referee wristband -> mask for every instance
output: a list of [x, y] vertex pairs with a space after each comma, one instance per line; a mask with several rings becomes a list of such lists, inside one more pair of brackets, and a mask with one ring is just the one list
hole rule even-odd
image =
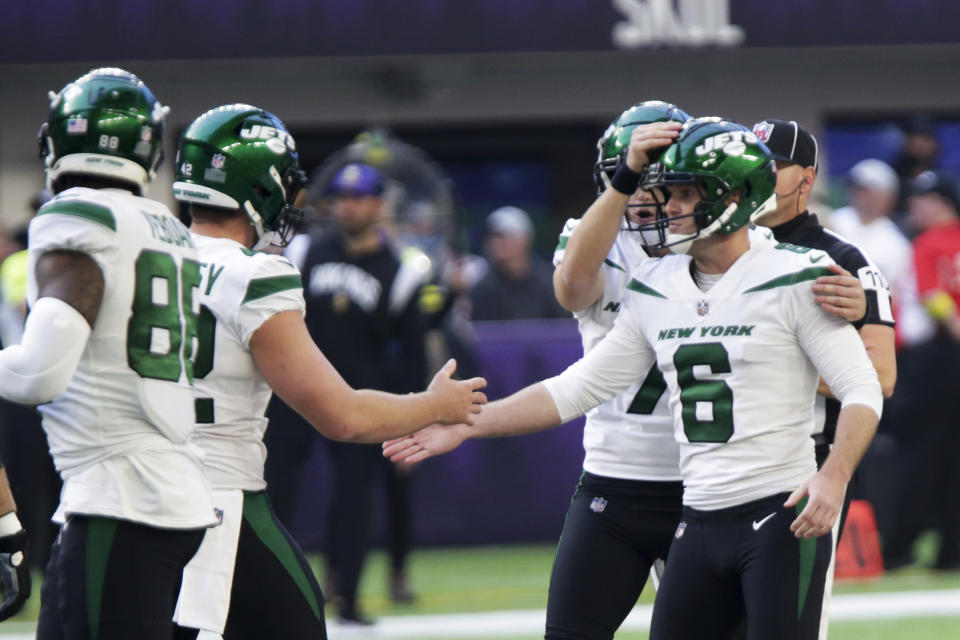
[[635, 172], [628, 167], [625, 161], [618, 166], [610, 181], [611, 187], [622, 194], [630, 196], [635, 193], [639, 185], [641, 178], [641, 173]]

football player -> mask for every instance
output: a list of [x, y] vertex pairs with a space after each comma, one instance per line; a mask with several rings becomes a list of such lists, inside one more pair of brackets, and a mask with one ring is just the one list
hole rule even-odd
[[[654, 366], [628, 390], [589, 412], [585, 425], [583, 473], [565, 518], [550, 582], [545, 638], [610, 639], [638, 600], [654, 562], [665, 558], [680, 516], [682, 487], [678, 463], [679, 458], [661, 372]], [[598, 141], [598, 159], [593, 173], [600, 196], [579, 220], [571, 219], [564, 225], [555, 254], [554, 288], [558, 301], [576, 317], [585, 353], [590, 351], [612, 327], [631, 271], [642, 262], [666, 253], [645, 247], [643, 226], [655, 221], [655, 196], [638, 185], [635, 179], [654, 157], [675, 139], [689, 115], [670, 103], [646, 100], [625, 110]]]
[[[717, 118], [701, 118], [687, 122], [660, 162], [649, 169], [643, 185], [668, 193], [664, 217], [646, 230], [659, 236], [656, 245], [681, 254], [641, 263], [627, 283], [616, 324], [602, 341], [563, 374], [487, 406], [474, 427], [483, 431], [538, 430], [580, 415], [643, 379], [655, 362], [663, 374], [680, 450], [680, 468], [684, 483], [683, 518], [677, 528], [657, 602], [651, 638], [728, 637], [745, 611], [750, 626], [774, 637], [818, 637], [823, 587], [831, 549], [830, 530], [839, 512], [845, 482], [872, 437], [883, 402], [877, 377], [852, 326], [819, 308], [810, 291], [815, 278], [830, 274], [826, 254], [752, 241], [747, 231], [751, 216], [774, 208], [774, 170], [768, 150], [743, 126]], [[810, 437], [818, 369], [842, 401], [836, 447], [818, 473]], [[386, 453], [415, 458], [425, 449], [416, 436], [387, 446]]]
[[56, 196], [40, 209], [29, 228], [27, 298], [31, 308], [20, 345], [0, 351], [0, 392], [10, 400], [38, 406], [55, 465], [64, 482], [55, 520], [63, 525], [50, 557], [42, 592], [37, 638], [170, 639], [175, 596], [183, 567], [201, 543], [203, 529], [216, 524], [211, 492], [200, 462], [188, 442], [194, 428], [190, 357], [196, 329], [195, 303], [201, 270], [189, 231], [161, 204], [142, 196], [160, 161], [166, 110], [139, 78], [118, 68], [92, 70], [51, 96], [50, 111], [39, 137], [48, 186]]
[[184, 133], [179, 146], [174, 196], [190, 206], [192, 236], [202, 259], [197, 351], [194, 365], [199, 429], [193, 442], [202, 449], [224, 525], [207, 532], [201, 550], [186, 568], [176, 614], [180, 637], [197, 637], [199, 632], [222, 633], [224, 638], [326, 638], [322, 593], [300, 549], [274, 515], [265, 492], [263, 436], [267, 426], [264, 414], [273, 391], [330, 439], [359, 442], [377, 442], [409, 433], [434, 421], [447, 424], [470, 422], [485, 401], [483, 378], [453, 381], [454, 360], [443, 366], [425, 392], [401, 396], [377, 391], [351, 389], [312, 341], [304, 322], [305, 304], [300, 273], [285, 257], [257, 250], [286, 244], [302, 213], [292, 205], [305, 180], [292, 137], [277, 116], [250, 105], [234, 104], [215, 108], [199, 116]]

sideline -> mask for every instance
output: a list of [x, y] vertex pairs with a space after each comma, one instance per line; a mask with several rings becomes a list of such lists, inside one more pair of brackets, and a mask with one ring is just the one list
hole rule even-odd
[[[477, 613], [397, 616], [383, 616], [374, 627], [341, 626], [332, 620], [328, 626], [329, 638], [333, 640], [406, 639], [494, 637], [498, 636], [511, 637], [527, 635], [534, 637], [542, 635], [545, 621], [543, 610], [517, 610]], [[960, 589], [940, 590], [888, 592], [835, 595], [832, 600], [830, 618], [831, 622], [920, 617], [960, 616]], [[621, 627], [625, 630], [640, 631], [648, 630], [653, 605], [641, 605], [634, 609]], [[0, 628], [0, 640], [33, 640], [35, 636], [34, 626], [21, 623], [4, 623]], [[3, 633], [8, 628], [15, 633]]]
[[[329, 638], [333, 640], [342, 638], [356, 640], [391, 638], [399, 639], [430, 638], [462, 638], [530, 635], [535, 638], [543, 633], [545, 619], [543, 610], [517, 610], [479, 613], [405, 616], [383, 616], [375, 627], [346, 627], [331, 621], [328, 626]], [[960, 616], [960, 589], [948, 590], [937, 590], [835, 595], [832, 600], [830, 618], [832, 622], [918, 617]], [[621, 629], [633, 631], [649, 630], [652, 605], [638, 605], [626, 619]]]

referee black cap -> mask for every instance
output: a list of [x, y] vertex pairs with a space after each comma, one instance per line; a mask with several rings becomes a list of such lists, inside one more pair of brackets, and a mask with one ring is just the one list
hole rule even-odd
[[819, 153], [818, 144], [814, 136], [795, 121], [787, 121], [775, 119], [768, 119], [757, 123], [753, 127], [753, 132], [770, 150], [774, 159], [780, 161], [818, 169]]

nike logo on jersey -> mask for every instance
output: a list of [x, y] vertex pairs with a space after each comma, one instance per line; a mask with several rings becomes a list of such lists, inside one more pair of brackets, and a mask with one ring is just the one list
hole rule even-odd
[[813, 255], [809, 256], [809, 258], [810, 262], [815, 264], [821, 260], [825, 257], [825, 254], [821, 254], [815, 257]]
[[758, 531], [765, 523], [776, 515], [776, 512], [769, 515], [758, 521], [753, 521], [752, 526], [754, 531]]

